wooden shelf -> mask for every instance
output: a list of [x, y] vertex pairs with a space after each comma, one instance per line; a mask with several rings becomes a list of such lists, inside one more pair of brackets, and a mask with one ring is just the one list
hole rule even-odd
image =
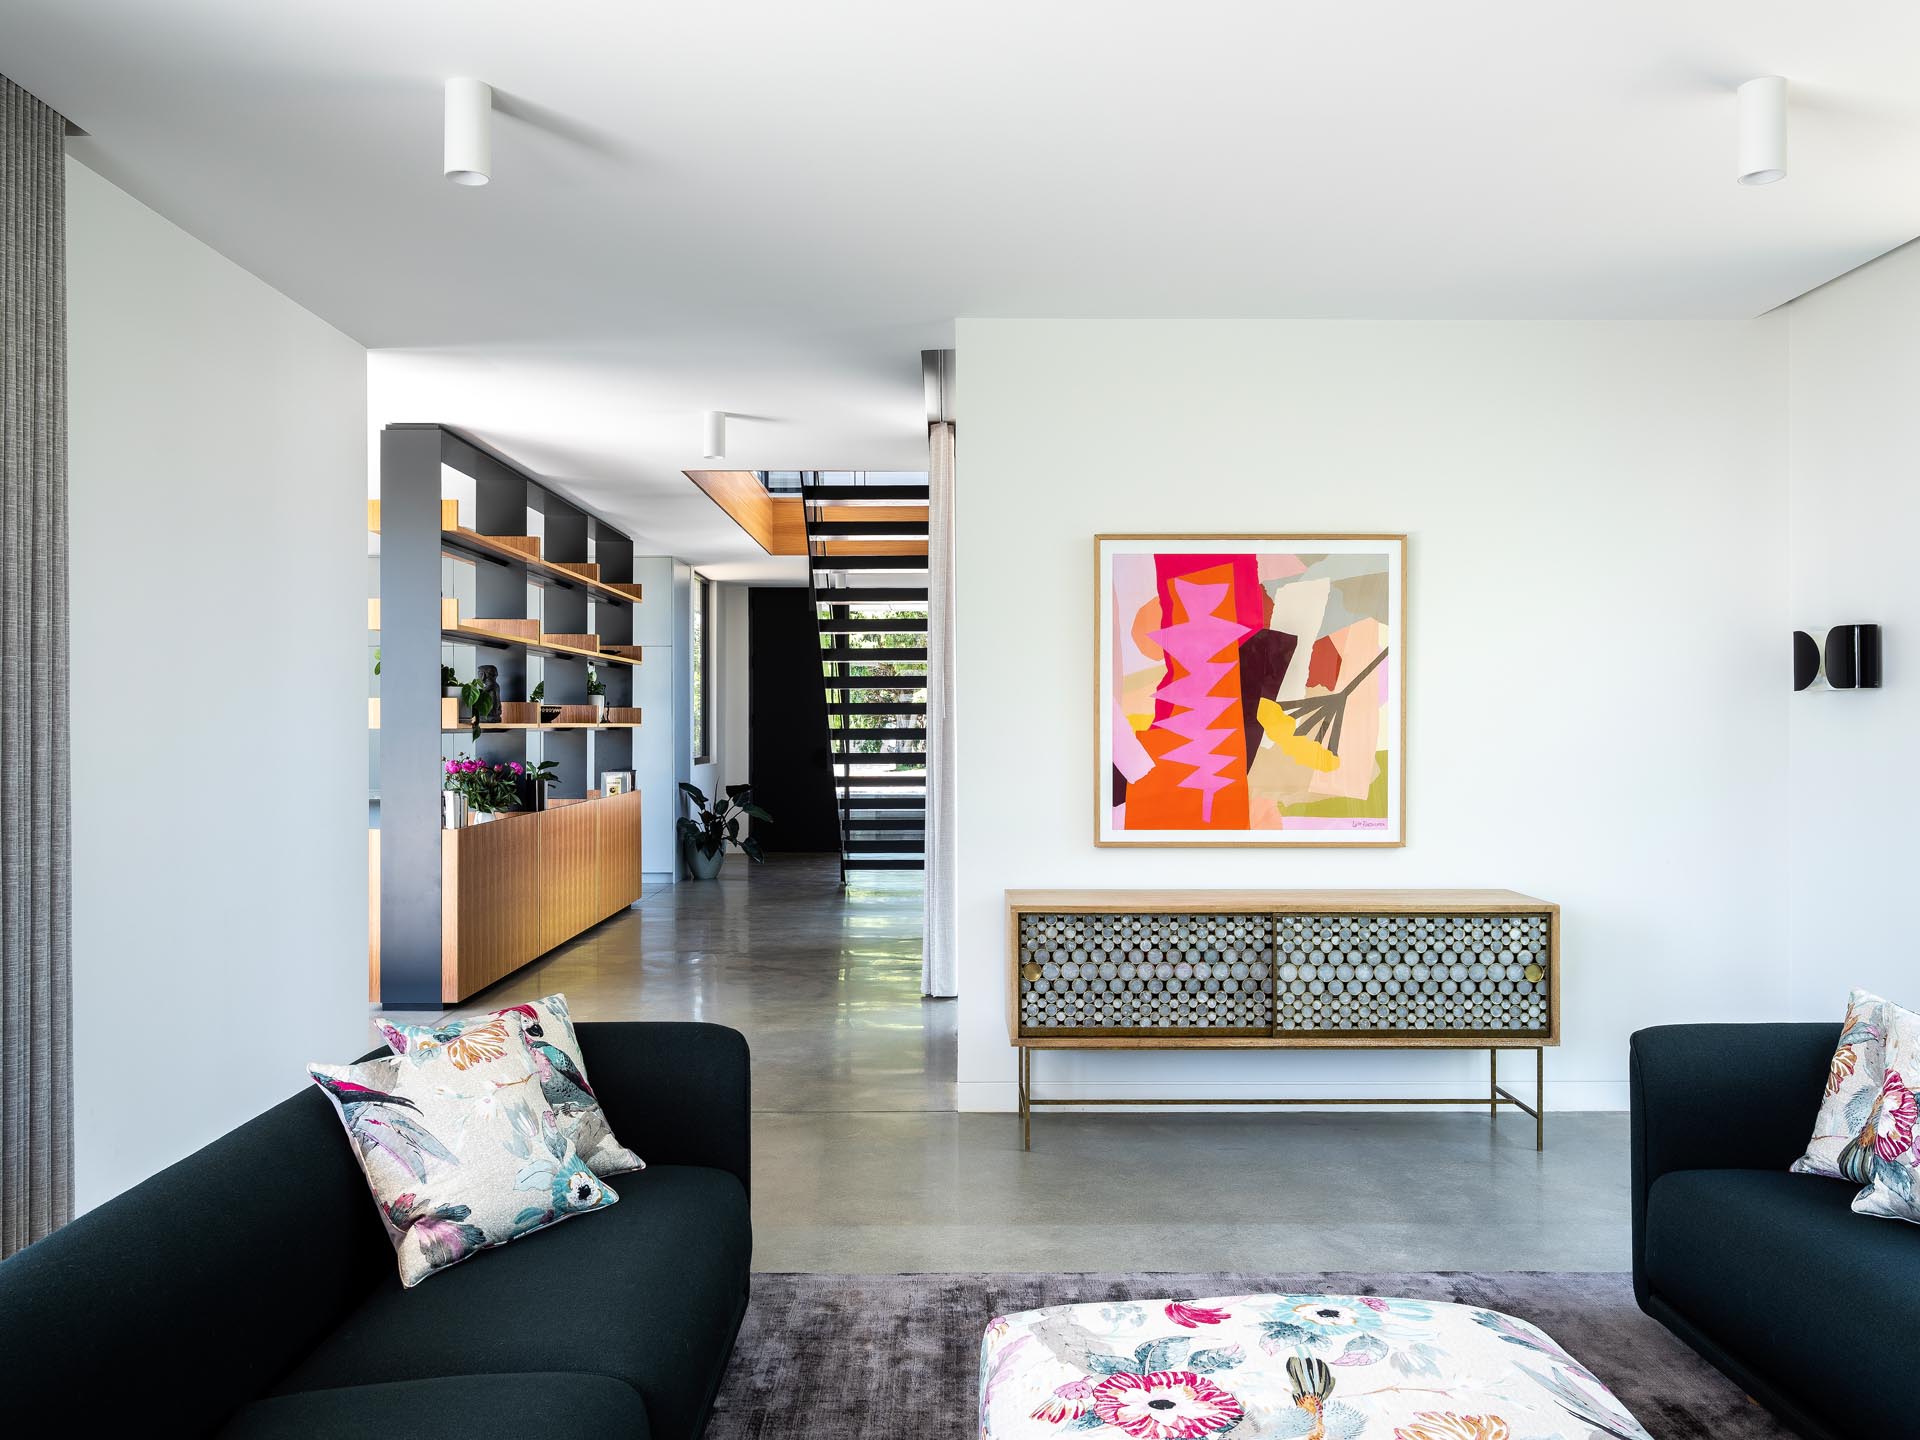
[[[581, 587], [613, 601], [638, 605], [643, 601], [642, 587], [638, 584], [603, 581], [597, 577], [598, 566], [583, 562], [556, 562], [545, 559], [522, 547], [530, 543], [537, 548], [538, 537], [496, 537], [483, 535], [463, 527], [445, 527], [442, 531], [442, 545], [524, 566], [528, 570], [549, 575], [567, 584]], [[592, 576], [583, 573], [585, 568], [596, 571]]]
[[569, 645], [547, 643], [545, 638], [535, 641], [502, 634], [463, 622], [452, 626], [442, 625], [442, 637], [501, 647], [520, 649], [535, 653], [561, 655], [620, 665], [637, 666], [643, 662], [637, 657]]
[[[578, 723], [556, 722], [543, 724], [527, 723], [483, 723], [480, 728], [484, 732], [522, 732], [531, 731], [544, 732], [586, 730], [599, 731], [636, 730], [641, 728], [641, 722], [607, 722], [603, 723], [583, 722]], [[442, 726], [442, 733], [471, 733], [471, 725]]]

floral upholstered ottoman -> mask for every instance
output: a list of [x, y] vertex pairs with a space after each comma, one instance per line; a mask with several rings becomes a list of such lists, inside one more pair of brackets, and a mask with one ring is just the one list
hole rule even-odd
[[1540, 1330], [1511, 1316], [1467, 1305], [1406, 1299], [1266, 1294], [1191, 1301], [1136, 1301], [1058, 1306], [996, 1318], [986, 1329], [980, 1371], [980, 1434], [983, 1440], [1090, 1435], [1141, 1440], [1246, 1440], [1297, 1436], [1309, 1440], [1652, 1440], [1603, 1383]]

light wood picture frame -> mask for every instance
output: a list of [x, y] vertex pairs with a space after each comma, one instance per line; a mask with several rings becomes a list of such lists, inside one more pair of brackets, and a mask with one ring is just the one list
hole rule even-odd
[[1364, 848], [1400, 847], [1406, 843], [1407, 537], [1403, 534], [1103, 534], [1095, 537], [1095, 844], [1105, 846]]

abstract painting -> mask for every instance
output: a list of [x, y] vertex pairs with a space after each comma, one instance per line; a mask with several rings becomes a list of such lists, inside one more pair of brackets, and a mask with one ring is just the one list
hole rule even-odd
[[1098, 695], [1096, 841], [1101, 844], [1194, 845], [1387, 846], [1404, 844], [1405, 536], [1100, 536], [1096, 541]]

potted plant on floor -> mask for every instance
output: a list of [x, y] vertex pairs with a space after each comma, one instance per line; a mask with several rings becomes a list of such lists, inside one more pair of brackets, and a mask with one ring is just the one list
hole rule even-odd
[[678, 788], [697, 813], [697, 817], [682, 815], [676, 825], [681, 838], [683, 859], [690, 879], [713, 879], [720, 871], [729, 841], [758, 863], [765, 860], [760, 844], [755, 836], [740, 837], [741, 820], [746, 817], [761, 823], [772, 823], [771, 816], [752, 802], [750, 785], [725, 786], [724, 798], [712, 804], [701, 789], [683, 781]]
[[604, 722], [606, 706], [605, 687], [603, 682], [598, 679], [596, 668], [588, 666], [586, 687], [590, 702], [594, 708], [596, 724]]
[[443, 784], [445, 811], [443, 818], [446, 829], [491, 821], [499, 814], [520, 808], [519, 783], [527, 768], [518, 761], [490, 762], [462, 756], [445, 762]]

